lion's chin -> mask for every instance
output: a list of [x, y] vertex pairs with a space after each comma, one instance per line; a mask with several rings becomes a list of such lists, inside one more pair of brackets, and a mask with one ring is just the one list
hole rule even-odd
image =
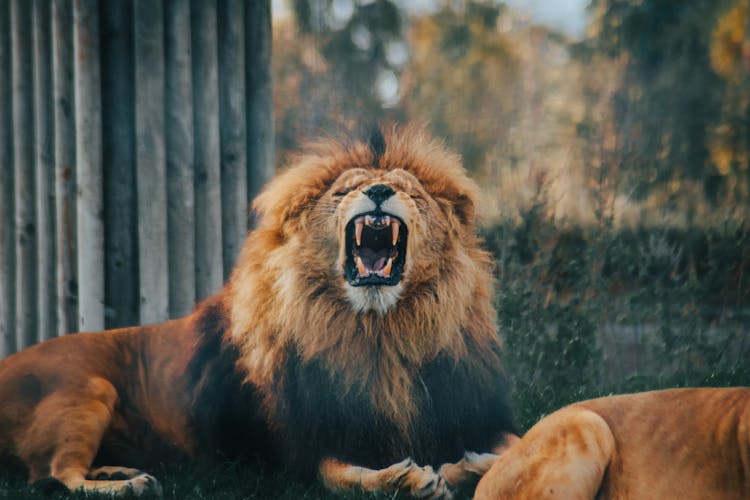
[[347, 284], [346, 289], [347, 297], [355, 312], [362, 313], [374, 311], [380, 314], [386, 314], [388, 310], [395, 306], [402, 294], [403, 286], [400, 282], [397, 286], [377, 286], [357, 287]]

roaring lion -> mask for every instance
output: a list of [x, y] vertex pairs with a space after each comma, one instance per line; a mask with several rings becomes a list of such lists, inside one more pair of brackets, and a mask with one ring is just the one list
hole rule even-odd
[[157, 480], [137, 469], [157, 457], [260, 456], [308, 481], [318, 477], [330, 488], [400, 491], [417, 496], [449, 497], [455, 484], [487, 470], [513, 428], [507, 400], [492, 298], [491, 257], [481, 248], [473, 225], [477, 187], [466, 175], [458, 157], [417, 129], [392, 129], [373, 133], [368, 141], [321, 141], [296, 158], [288, 170], [274, 179], [254, 203], [259, 225], [249, 235], [228, 284], [187, 317], [155, 325], [70, 335], [42, 343], [0, 361], [0, 454], [20, 460], [28, 469], [29, 481], [74, 490], [141, 493], [158, 490]]
[[676, 389], [607, 397], [573, 404], [542, 419], [522, 439], [505, 451], [481, 480], [476, 491], [475, 500], [505, 499], [528, 500], [558, 499], [572, 500], [614, 499], [737, 500], [750, 498], [750, 387], [720, 389]]

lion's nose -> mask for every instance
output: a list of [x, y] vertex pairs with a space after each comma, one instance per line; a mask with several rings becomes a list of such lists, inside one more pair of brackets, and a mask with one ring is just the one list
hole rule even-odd
[[394, 190], [388, 186], [381, 184], [377, 184], [370, 187], [364, 191], [364, 194], [370, 198], [375, 204], [379, 206], [383, 202], [395, 194]]

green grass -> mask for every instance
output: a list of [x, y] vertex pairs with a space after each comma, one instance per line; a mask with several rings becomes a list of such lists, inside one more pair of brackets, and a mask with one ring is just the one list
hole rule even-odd
[[[252, 499], [313, 500], [334, 498], [355, 499], [382, 499], [405, 498], [401, 496], [374, 495], [362, 492], [340, 496], [335, 496], [328, 492], [319, 484], [308, 485], [299, 483], [282, 474], [271, 474], [263, 471], [262, 467], [249, 464], [221, 463], [217, 464], [179, 463], [159, 466], [147, 471], [158, 479], [162, 487], [165, 499], [186, 500], [221, 500]], [[28, 500], [40, 498], [41, 494], [31, 489], [26, 483], [22, 473], [18, 472], [0, 474], [0, 498], [12, 500]], [[68, 494], [57, 493], [47, 497], [54, 499], [68, 499], [72, 500], [85, 499], [109, 498], [109, 495], [94, 495], [76, 492]], [[137, 498], [132, 496], [124, 498]]]

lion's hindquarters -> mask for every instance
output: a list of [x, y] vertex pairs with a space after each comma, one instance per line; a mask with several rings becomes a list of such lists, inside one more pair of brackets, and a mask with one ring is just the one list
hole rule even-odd
[[522, 439], [507, 450], [490, 469], [480, 482], [476, 491], [475, 499], [542, 499], [589, 500], [595, 498], [615, 448], [615, 440], [609, 427], [601, 416], [586, 409], [571, 407], [557, 412], [545, 418], [534, 426]]
[[85, 490], [122, 494], [129, 492], [138, 494], [158, 489], [158, 483], [151, 477], [141, 473], [131, 477], [110, 481], [88, 479], [90, 467], [99, 449], [102, 438], [110, 424], [118, 395], [116, 390], [110, 382], [100, 377], [91, 377], [75, 387], [63, 387], [43, 398], [34, 408], [30, 422], [16, 444], [19, 456], [29, 468], [29, 482], [34, 483], [46, 477], [54, 478], [70, 490], [81, 488]]

